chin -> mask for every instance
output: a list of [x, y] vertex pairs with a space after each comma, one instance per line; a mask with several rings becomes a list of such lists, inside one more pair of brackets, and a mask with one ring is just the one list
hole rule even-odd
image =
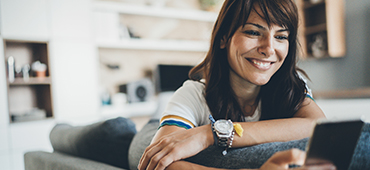
[[270, 79], [260, 79], [258, 80], [252, 81], [253, 84], [260, 86], [262, 86], [268, 83]]

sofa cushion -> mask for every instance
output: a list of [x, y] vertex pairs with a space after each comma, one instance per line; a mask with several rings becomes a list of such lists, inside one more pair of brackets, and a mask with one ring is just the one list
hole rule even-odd
[[28, 152], [24, 154], [24, 156], [25, 170], [122, 170], [124, 169], [120, 168], [106, 164], [86, 159], [65, 154], [57, 152], [52, 153], [41, 151], [31, 151], [33, 152]]
[[128, 156], [129, 162], [129, 166], [131, 170], [136, 169], [142, 155], [147, 146], [149, 146], [150, 143], [155, 134], [158, 129], [159, 125], [159, 120], [157, 119], [152, 119], [143, 127], [141, 131], [139, 131], [133, 139], [131, 145], [129, 149], [129, 158]]
[[73, 126], [66, 124], [57, 124], [52, 130], [50, 134], [50, 140], [54, 150], [55, 151], [72, 155], [109, 164], [121, 168], [128, 169], [128, 150], [131, 142], [136, 132], [135, 124], [129, 119], [120, 117], [108, 120], [85, 126]]

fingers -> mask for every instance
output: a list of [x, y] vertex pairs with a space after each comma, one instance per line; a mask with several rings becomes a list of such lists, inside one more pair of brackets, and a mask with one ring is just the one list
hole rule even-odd
[[295, 169], [293, 170], [336, 170], [336, 167], [332, 164], [322, 164], [322, 165], [306, 166]]
[[[275, 153], [261, 168], [262, 169], [270, 170], [271, 169], [282, 169], [287, 170], [289, 167], [289, 165], [303, 165], [305, 160], [306, 156], [305, 152], [298, 149], [289, 149], [291, 150], [287, 150]], [[304, 166], [298, 168], [294, 168], [294, 170], [335, 170], [336, 168], [334, 165], [330, 164], [320, 164], [322, 165]]]
[[[138, 168], [140, 170], [151, 169], [148, 167], [150, 162], [151, 162], [154, 157], [157, 159], [161, 158], [158, 156], [162, 155], [165, 150], [163, 150], [163, 146], [162, 146], [164, 142], [162, 140], [161, 142], [155, 143], [146, 148], [141, 158], [139, 163]], [[162, 152], [162, 154], [159, 154], [159, 152]], [[152, 169], [154, 169], [153, 167]]]
[[169, 154], [166, 154], [158, 156], [158, 159], [156, 156], [152, 158], [148, 166], [148, 169], [162, 170], [164, 169], [172, 163], [178, 159], [173, 158], [173, 155]]
[[268, 161], [269, 161], [277, 165], [288, 167], [290, 163], [291, 164], [299, 165], [303, 165], [305, 160], [305, 152], [298, 149], [289, 149], [291, 150], [287, 150], [275, 153]]
[[178, 159], [175, 154], [179, 152], [175, 150], [177, 149], [176, 148], [172, 142], [170, 142], [171, 140], [167, 138], [164, 138], [157, 143], [152, 144], [151, 146], [146, 149], [142, 156], [139, 164], [138, 167], [139, 170], [143, 170], [148, 169], [148, 170], [155, 169], [163, 169], [165, 168], [174, 161], [178, 160]]

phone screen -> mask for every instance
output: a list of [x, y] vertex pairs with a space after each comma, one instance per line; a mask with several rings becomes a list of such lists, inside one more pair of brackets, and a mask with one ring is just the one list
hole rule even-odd
[[307, 148], [307, 155], [305, 163], [307, 165], [311, 165], [327, 163], [332, 163], [336, 166], [338, 170], [347, 170], [350, 164], [354, 150], [357, 144], [364, 122], [361, 120], [350, 120], [346, 121], [332, 121], [318, 122], [315, 127], [311, 138]]

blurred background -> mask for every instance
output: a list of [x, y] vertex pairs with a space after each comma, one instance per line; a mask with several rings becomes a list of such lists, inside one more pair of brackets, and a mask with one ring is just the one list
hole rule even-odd
[[[187, 79], [187, 73], [191, 67], [202, 61], [209, 47], [210, 34], [223, 0], [0, 0], [0, 57], [4, 59], [0, 66], [0, 169], [24, 170], [23, 157], [24, 152], [35, 150], [52, 150], [48, 137], [50, 131], [55, 124], [64, 122], [74, 125], [84, 125], [119, 116], [130, 118], [136, 123], [138, 131], [151, 117], [157, 117], [174, 91]], [[356, 118], [362, 116], [368, 121], [370, 117], [370, 66], [370, 32], [370, 0], [296, 0], [300, 13], [300, 23], [299, 38], [301, 45], [298, 64], [310, 76], [309, 86], [313, 91], [316, 101], [330, 119]]]

